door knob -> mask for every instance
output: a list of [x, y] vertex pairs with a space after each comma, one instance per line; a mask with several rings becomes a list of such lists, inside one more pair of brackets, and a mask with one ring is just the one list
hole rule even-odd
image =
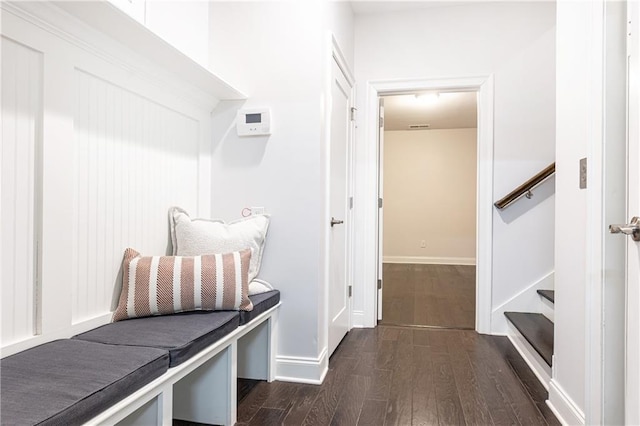
[[342, 220], [338, 220], [333, 217], [331, 219], [331, 227], [335, 226], [334, 225], [342, 224], [345, 222]]
[[610, 233], [615, 234], [621, 233], [627, 235], [631, 235], [634, 241], [640, 241], [640, 217], [633, 217], [630, 224], [616, 225], [610, 225], [609, 227]]

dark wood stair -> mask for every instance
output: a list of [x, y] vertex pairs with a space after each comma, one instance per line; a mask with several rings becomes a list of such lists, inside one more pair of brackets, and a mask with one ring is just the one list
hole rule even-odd
[[552, 362], [554, 335], [554, 326], [552, 322], [542, 314], [535, 313], [513, 312], [504, 312], [507, 318], [550, 367]]
[[537, 290], [537, 293], [542, 297], [548, 300], [552, 303], [554, 303], [555, 298], [553, 290]]

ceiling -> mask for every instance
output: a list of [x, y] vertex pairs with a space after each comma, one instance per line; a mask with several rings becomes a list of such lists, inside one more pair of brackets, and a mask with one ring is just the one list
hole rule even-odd
[[455, 6], [463, 5], [471, 3], [477, 3], [479, 0], [473, 1], [442, 0], [438, 1], [425, 0], [403, 1], [377, 1], [351, 0], [351, 4], [355, 15], [360, 15], [390, 13], [407, 11], [419, 9], [425, 9], [438, 7]]
[[477, 128], [477, 92], [426, 92], [418, 95], [414, 94], [393, 95], [384, 97], [385, 131], [392, 130], [416, 130], [409, 127], [413, 125], [429, 125], [428, 129]]

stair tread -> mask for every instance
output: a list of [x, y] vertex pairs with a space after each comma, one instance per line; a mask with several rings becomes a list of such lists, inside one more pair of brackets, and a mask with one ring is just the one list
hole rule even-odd
[[537, 290], [537, 293], [541, 296], [545, 298], [551, 302], [554, 303], [555, 298], [554, 294], [555, 294], [553, 290]]
[[509, 320], [529, 343], [550, 367], [552, 364], [553, 347], [554, 337], [554, 326], [552, 322], [542, 314], [535, 313], [513, 312], [505, 312], [505, 315]]

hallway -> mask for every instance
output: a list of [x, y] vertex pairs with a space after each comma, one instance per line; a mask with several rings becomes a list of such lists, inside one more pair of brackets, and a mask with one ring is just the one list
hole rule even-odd
[[[379, 326], [374, 329], [354, 329], [347, 335], [330, 360], [329, 371], [322, 386], [280, 382], [258, 382], [238, 404], [238, 425], [397, 425], [496, 425], [509, 424], [532, 425], [555, 425], [559, 424], [544, 402], [547, 397], [546, 392], [529, 370], [506, 338], [480, 335], [474, 331], [422, 329], [403, 327]], [[240, 383], [239, 394], [244, 393]]]
[[476, 270], [475, 266], [422, 264], [396, 264], [384, 263], [383, 268], [383, 312], [382, 323], [388, 325], [412, 325], [466, 329], [475, 330], [475, 312]]

